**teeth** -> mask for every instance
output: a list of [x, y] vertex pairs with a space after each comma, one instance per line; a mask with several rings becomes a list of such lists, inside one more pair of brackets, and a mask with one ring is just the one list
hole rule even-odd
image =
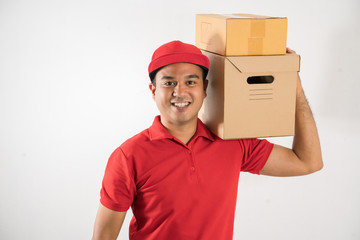
[[173, 104], [177, 107], [184, 107], [190, 104], [189, 102], [185, 103], [175, 103]]

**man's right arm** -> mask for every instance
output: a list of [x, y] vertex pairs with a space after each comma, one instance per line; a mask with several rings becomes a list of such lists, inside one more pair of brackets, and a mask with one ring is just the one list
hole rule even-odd
[[94, 226], [93, 240], [116, 240], [120, 231], [121, 228], [126, 215], [126, 212], [119, 212], [111, 210], [105, 207], [101, 204], [100, 203]]

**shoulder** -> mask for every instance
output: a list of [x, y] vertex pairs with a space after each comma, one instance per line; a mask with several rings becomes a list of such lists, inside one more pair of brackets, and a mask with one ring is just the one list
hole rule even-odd
[[213, 135], [215, 140], [214, 143], [221, 146], [226, 148], [230, 147], [232, 148], [237, 147], [243, 151], [245, 152], [251, 150], [256, 149], [267, 148], [272, 147], [273, 144], [269, 142], [265, 139], [252, 138], [246, 139], [228, 139], [226, 140], [222, 139], [214, 134]]
[[128, 139], [121, 144], [119, 148], [123, 151], [126, 152], [130, 151], [128, 150], [132, 150], [135, 148], [146, 145], [150, 140], [149, 135], [149, 129], [146, 129]]
[[134, 158], [134, 156], [141, 152], [141, 146], [147, 145], [144, 143], [149, 140], [148, 139], [148, 129], [146, 129], [141, 132], [133, 136], [125, 141], [112, 152], [109, 158], [109, 162], [118, 162], [116, 163], [123, 162], [131, 162]]
[[243, 139], [223, 139], [218, 136], [211, 131], [199, 118], [198, 120], [198, 135], [205, 137], [213, 141], [213, 143], [218, 144], [216, 145], [233, 146], [238, 146], [247, 147], [258, 144], [261, 140], [255, 138]]

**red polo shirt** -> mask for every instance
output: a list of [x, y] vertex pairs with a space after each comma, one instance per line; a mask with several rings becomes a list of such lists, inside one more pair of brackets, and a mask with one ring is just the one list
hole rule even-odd
[[106, 169], [101, 192], [101, 202], [105, 207], [117, 211], [127, 211], [131, 205], [133, 213], [129, 231], [130, 239], [163, 240], [231, 240], [233, 235], [233, 228], [239, 176], [241, 170], [258, 174], [265, 164], [274, 145], [265, 140], [254, 139], [232, 140], [223, 140], [212, 134], [199, 119], [196, 133], [186, 146], [167, 132], [160, 122], [160, 117], [157, 115], [152, 126], [128, 140], [113, 152], [109, 159]]

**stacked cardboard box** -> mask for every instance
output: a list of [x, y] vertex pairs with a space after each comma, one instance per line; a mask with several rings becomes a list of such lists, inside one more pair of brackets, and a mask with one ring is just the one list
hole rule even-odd
[[199, 117], [215, 134], [224, 139], [249, 138], [294, 135], [296, 87], [300, 61], [300, 55], [286, 53], [287, 19], [245, 14], [222, 15], [214, 14], [197, 14], [196, 19], [196, 46], [202, 49], [203, 53], [209, 57], [211, 63], [208, 78], [209, 82], [207, 90], [207, 97], [200, 112]]

